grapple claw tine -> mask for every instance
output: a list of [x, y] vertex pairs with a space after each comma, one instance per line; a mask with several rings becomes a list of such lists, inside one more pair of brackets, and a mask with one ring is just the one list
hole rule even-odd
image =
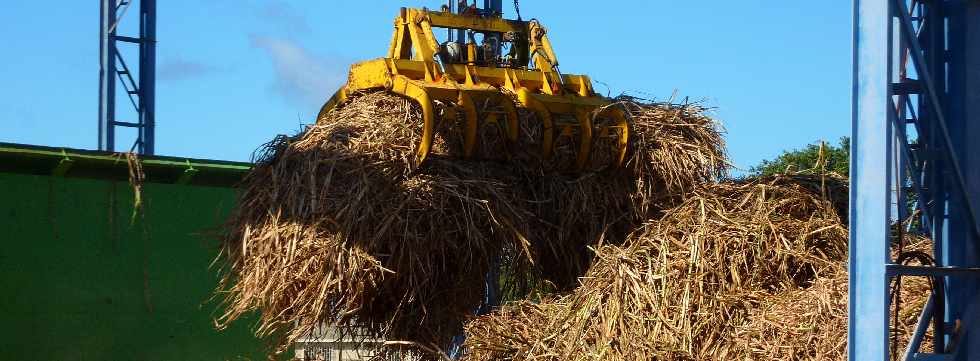
[[625, 159], [628, 150], [630, 131], [628, 122], [624, 113], [619, 107], [608, 107], [606, 111], [609, 111], [610, 115], [616, 122], [615, 128], [618, 128], [620, 132], [618, 140], [619, 140], [618, 144], [619, 148], [615, 163], [616, 167], [621, 167]]
[[539, 118], [542, 123], [542, 146], [541, 153], [542, 159], [549, 160], [553, 152], [554, 130], [554, 126], [551, 112], [542, 104], [532, 97], [527, 88], [522, 88], [518, 93], [518, 100], [528, 108], [532, 109]]
[[457, 105], [463, 109], [464, 113], [465, 126], [464, 141], [464, 156], [468, 158], [472, 156], [476, 145], [477, 133], [477, 117], [478, 119], [476, 108], [472, 99], [465, 91], [459, 91], [458, 94]]
[[502, 97], [501, 102], [506, 114], [506, 136], [509, 142], [516, 142], [519, 135], [519, 117], [515, 106], [511, 100], [504, 97]]
[[431, 98], [426, 89], [412, 82], [404, 82], [394, 87], [391, 90], [396, 93], [410, 98], [414, 100], [419, 104], [422, 111], [423, 119], [423, 127], [421, 139], [417, 149], [415, 159], [413, 163], [413, 168], [422, 164], [427, 157], [431, 149], [433, 143], [435, 131], [435, 115], [434, 106]]
[[[626, 116], [621, 107], [611, 104], [600, 108], [592, 112], [593, 129], [598, 132], [598, 136], [594, 141], [615, 136], [616, 142], [610, 145], [614, 147], [613, 149], [592, 149], [592, 152], [603, 151], [609, 151], [612, 155], [610, 165], [617, 167], [621, 167], [624, 162], [628, 150], [629, 140], [629, 129]], [[608, 121], [612, 120], [612, 124], [596, 121], [602, 119]]]

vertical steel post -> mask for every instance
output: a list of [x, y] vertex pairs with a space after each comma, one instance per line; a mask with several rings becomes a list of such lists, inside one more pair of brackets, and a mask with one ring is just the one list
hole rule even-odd
[[[962, 165], [965, 187], [964, 198], [955, 197], [957, 193], [952, 194], [949, 204], [949, 217], [945, 261], [949, 266], [972, 267], [980, 266], [980, 240], [972, 228], [972, 222], [965, 209], [970, 197], [975, 204], [980, 203], [980, 147], [977, 141], [980, 136], [980, 1], [952, 0], [946, 2], [945, 14], [948, 18], [948, 51], [944, 55], [948, 61], [948, 89], [946, 99], [949, 127], [953, 129], [951, 149], [959, 155]], [[980, 287], [976, 279], [950, 277], [947, 282], [948, 288], [948, 309], [946, 321], [951, 322], [959, 319], [967, 330], [964, 338], [956, 344], [961, 347], [959, 360], [973, 360], [980, 351], [980, 316], [969, 312], [977, 312]]]
[[891, 36], [891, 24], [888, 0], [854, 0], [852, 127], [850, 183], [850, 206], [849, 309], [848, 356], [851, 361], [888, 360], [888, 329], [888, 305], [887, 278], [885, 264], [889, 261], [888, 248], [888, 225], [890, 206], [890, 140], [888, 136], [889, 86], [891, 75], [891, 59], [888, 46]]
[[140, 129], [142, 133], [142, 154], [155, 155], [155, 80], [156, 20], [156, 0], [140, 0], [141, 25], [140, 60], [140, 93], [142, 125]]
[[100, 0], [100, 52], [99, 121], [98, 150], [114, 151], [114, 141], [115, 103], [116, 49], [114, 38], [116, 32], [114, 26], [117, 21], [116, 0]]
[[[940, 134], [939, 115], [934, 112], [930, 97], [919, 95], [920, 115], [927, 126], [929, 133], [925, 146], [929, 148], [928, 159], [933, 165], [928, 169], [931, 180], [928, 187], [932, 202], [932, 236], [937, 265], [946, 265], [944, 253], [948, 252], [946, 232], [947, 196], [947, 166], [941, 154], [947, 149]], [[919, 39], [910, 39], [920, 43], [924, 53], [921, 55], [926, 62], [933, 82], [937, 90], [937, 96], [942, 103], [945, 86], [945, 40], [944, 18], [941, 1], [932, 3], [923, 3], [921, 15], [923, 24]], [[936, 336], [933, 340], [933, 349], [941, 353], [945, 343], [944, 329], [947, 305], [944, 289], [945, 285], [944, 281], [934, 283], [936, 295], [933, 319], [933, 330]], [[919, 79], [924, 74], [918, 74]], [[938, 104], [944, 108], [944, 104]]]

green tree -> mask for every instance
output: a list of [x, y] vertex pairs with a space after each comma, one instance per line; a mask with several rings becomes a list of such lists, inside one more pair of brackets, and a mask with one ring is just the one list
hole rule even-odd
[[805, 148], [787, 151], [773, 160], [764, 160], [759, 164], [748, 169], [751, 175], [770, 175], [779, 173], [796, 172], [811, 170], [823, 170], [836, 173], [845, 176], [849, 176], [849, 153], [850, 141], [848, 137], [842, 137], [837, 145], [825, 142], [809, 144]]

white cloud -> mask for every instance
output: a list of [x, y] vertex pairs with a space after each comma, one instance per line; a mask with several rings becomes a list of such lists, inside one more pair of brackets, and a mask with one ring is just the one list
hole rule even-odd
[[217, 71], [216, 67], [206, 64], [178, 57], [173, 57], [166, 60], [156, 68], [158, 77], [161, 81], [175, 81], [201, 77], [211, 74]]
[[305, 105], [322, 105], [346, 80], [347, 69], [344, 63], [328, 57], [314, 55], [303, 46], [291, 40], [261, 35], [251, 35], [250, 39], [253, 46], [265, 50], [272, 59], [275, 72], [275, 79], [272, 85], [273, 91], [281, 95], [290, 101], [298, 101]]

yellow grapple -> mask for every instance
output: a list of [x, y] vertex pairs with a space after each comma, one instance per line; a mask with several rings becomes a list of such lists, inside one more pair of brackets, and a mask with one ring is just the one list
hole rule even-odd
[[[621, 166], [627, 150], [628, 124], [622, 109], [607, 106], [613, 101], [594, 93], [590, 78], [584, 75], [561, 74], [545, 28], [535, 20], [527, 21], [510, 20], [495, 16], [465, 15], [442, 11], [401, 8], [394, 22], [395, 27], [387, 57], [352, 64], [347, 83], [321, 108], [320, 117], [345, 101], [350, 94], [373, 89], [384, 89], [413, 99], [420, 105], [424, 121], [422, 135], [415, 154], [415, 165], [421, 164], [430, 152], [439, 119], [432, 101], [437, 101], [458, 106], [462, 113], [463, 141], [464, 156], [470, 157], [475, 149], [481, 124], [494, 123], [511, 145], [519, 138], [518, 106], [533, 110], [542, 130], [538, 140], [542, 159], [548, 159], [552, 156], [556, 137], [577, 135], [579, 139], [575, 159], [576, 171], [587, 168], [594, 137], [616, 137], [612, 158], [615, 166]], [[469, 42], [438, 42], [433, 34], [433, 28], [464, 30], [470, 33]], [[497, 111], [478, 111], [475, 98], [482, 104], [493, 102]], [[497, 54], [501, 48], [500, 42], [510, 42], [509, 54]], [[594, 119], [610, 119], [607, 125], [595, 126]], [[483, 44], [476, 44], [473, 34], [483, 34]]]

